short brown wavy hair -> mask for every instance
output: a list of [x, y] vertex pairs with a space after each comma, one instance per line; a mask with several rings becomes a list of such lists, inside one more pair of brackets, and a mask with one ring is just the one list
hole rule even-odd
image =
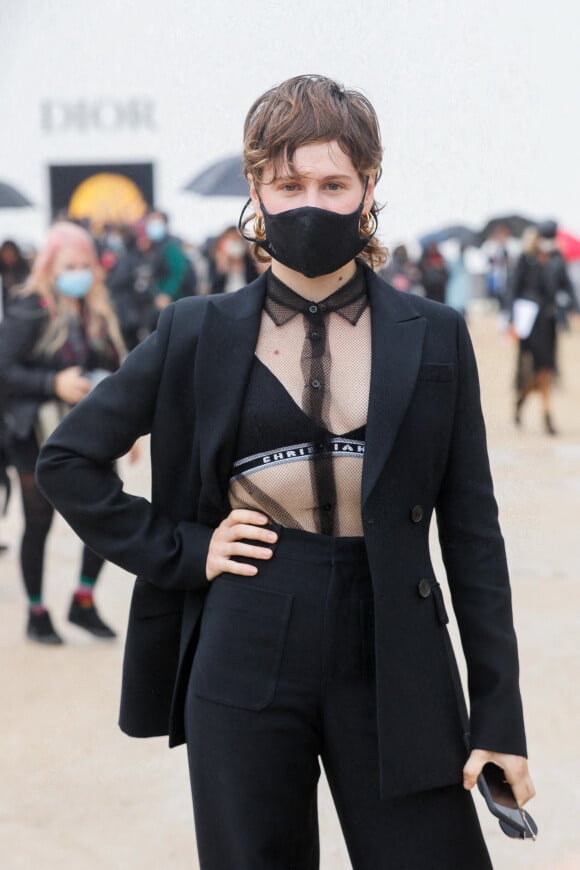
[[[346, 89], [336, 81], [319, 75], [301, 75], [289, 79], [270, 89], [256, 99], [247, 114], [244, 125], [244, 142], [243, 157], [245, 174], [253, 177], [255, 184], [260, 182], [266, 169], [273, 166], [275, 171], [284, 164], [291, 167], [295, 151], [303, 145], [314, 142], [337, 141], [340, 147], [350, 158], [361, 179], [370, 175], [380, 178], [383, 149], [377, 115], [368, 98], [358, 91]], [[374, 269], [386, 262], [387, 251], [374, 236], [359, 256]], [[263, 263], [270, 259], [263, 249], [253, 245], [253, 255]], [[380, 208], [374, 201], [371, 211], [376, 218]], [[251, 213], [244, 221], [244, 226], [254, 218]]]

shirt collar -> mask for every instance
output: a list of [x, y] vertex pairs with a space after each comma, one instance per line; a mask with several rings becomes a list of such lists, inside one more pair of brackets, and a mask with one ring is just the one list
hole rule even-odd
[[367, 288], [362, 267], [358, 264], [355, 275], [346, 284], [318, 303], [314, 303], [298, 294], [282, 282], [269, 270], [267, 274], [267, 286], [264, 307], [266, 312], [277, 326], [283, 325], [300, 313], [307, 315], [319, 312], [323, 314], [335, 312], [352, 324], [356, 324], [368, 304]]

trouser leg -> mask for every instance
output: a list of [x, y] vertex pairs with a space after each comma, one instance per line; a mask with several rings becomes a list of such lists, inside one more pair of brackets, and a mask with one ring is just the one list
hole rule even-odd
[[[349, 714], [341, 702], [342, 727], [337, 727], [332, 734], [328, 734], [323, 759], [326, 773], [354, 870], [449, 870], [453, 868], [468, 868], [472, 870], [490, 870], [491, 864], [471, 795], [458, 785], [428, 791], [400, 798], [381, 800], [379, 790], [377, 741], [372, 706], [361, 699], [356, 716], [358, 723], [348, 723]], [[355, 701], [356, 693], [350, 695], [351, 702]]]
[[491, 865], [471, 795], [458, 785], [388, 800], [380, 799], [379, 762], [374, 661], [374, 638], [371, 583], [353, 573], [349, 565], [350, 578], [335, 571], [335, 592], [338, 617], [333, 659], [326, 690], [323, 717], [323, 739], [322, 760], [354, 870], [450, 870], [454, 868], [489, 870]]
[[317, 870], [319, 862], [317, 807], [317, 785], [319, 774], [315, 734], [300, 721], [284, 711], [273, 713], [236, 710], [198, 698], [189, 694], [186, 711], [188, 726], [187, 740], [198, 853], [201, 870]]
[[189, 763], [199, 859], [202, 870], [317, 870], [319, 863], [317, 800], [320, 742], [319, 700], [320, 688], [320, 642], [323, 632], [325, 577], [297, 562], [276, 558], [253, 579], [224, 575], [212, 582], [206, 602], [190, 679], [185, 712]]

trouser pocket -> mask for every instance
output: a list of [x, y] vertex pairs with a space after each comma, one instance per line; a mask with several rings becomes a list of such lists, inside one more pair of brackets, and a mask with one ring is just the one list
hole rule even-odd
[[293, 598], [291, 594], [257, 588], [238, 581], [219, 577], [213, 582], [207, 597], [202, 618], [199, 639], [192, 666], [191, 689], [198, 697], [226, 705], [251, 710], [264, 709], [273, 699], [288, 629]]

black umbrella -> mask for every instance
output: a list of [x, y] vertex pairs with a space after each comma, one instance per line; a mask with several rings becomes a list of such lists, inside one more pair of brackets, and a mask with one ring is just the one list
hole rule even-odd
[[32, 203], [22, 194], [9, 184], [0, 181], [0, 208], [16, 208], [32, 206]]
[[517, 214], [511, 214], [507, 215], [502, 215], [491, 218], [482, 229], [479, 235], [481, 244], [499, 229], [504, 229], [508, 231], [510, 235], [517, 238], [521, 237], [526, 228], [532, 226], [536, 226], [537, 222], [525, 216]]
[[223, 159], [211, 165], [201, 172], [182, 189], [205, 196], [212, 196], [249, 197], [249, 186], [243, 171], [243, 164], [241, 155]]
[[438, 244], [450, 240], [457, 240], [461, 245], [468, 246], [474, 246], [478, 244], [478, 233], [464, 225], [452, 225], [424, 234], [419, 238], [419, 242], [422, 247], [426, 247], [429, 243], [434, 242]]

